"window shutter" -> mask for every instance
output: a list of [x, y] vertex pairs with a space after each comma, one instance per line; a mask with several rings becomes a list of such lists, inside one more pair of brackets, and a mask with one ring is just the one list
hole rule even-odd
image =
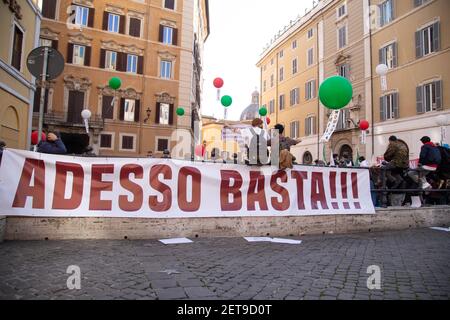
[[42, 13], [43, 17], [51, 19], [55, 19], [56, 7], [56, 0], [44, 0], [42, 3]]
[[103, 13], [103, 22], [102, 29], [104, 30], [108, 30], [108, 25], [109, 13], [105, 11]]
[[379, 50], [379, 64], [381, 64], [385, 63], [384, 48], [380, 49]]
[[394, 12], [395, 1], [391, 1], [390, 10], [391, 11], [390, 14], [391, 20], [389, 21], [393, 21], [395, 19]]
[[140, 100], [135, 100], [135, 106], [134, 121], [139, 123], [140, 119]]
[[313, 135], [317, 134], [316, 127], [317, 127], [316, 124], [316, 117], [313, 117], [312, 128], [313, 126]]
[[416, 57], [417, 59], [422, 57], [423, 55], [423, 40], [422, 31], [417, 31], [415, 34], [416, 53]]
[[126, 71], [126, 54], [121, 52], [117, 52], [116, 70], [119, 71]]
[[399, 118], [399, 95], [398, 93], [394, 93], [393, 96], [393, 104], [394, 118], [397, 119]]
[[441, 23], [437, 22], [432, 26], [433, 30], [433, 51], [435, 52], [440, 50], [440, 24]]
[[123, 121], [124, 119], [124, 115], [125, 103], [125, 99], [123, 98], [121, 98], [120, 102], [119, 119], [119, 120]]
[[160, 104], [159, 101], [156, 105], [155, 119], [155, 123], [158, 124], [160, 123]]
[[56, 50], [58, 50], [58, 40], [52, 40], [52, 48]]
[[105, 67], [106, 50], [104, 49], [100, 49], [100, 68], [104, 69]]
[[174, 123], [174, 105], [172, 104], [170, 104], [169, 111], [169, 125], [173, 125]]
[[88, 27], [93, 28], [94, 26], [95, 9], [93, 8], [89, 8], [88, 26]]
[[385, 103], [386, 101], [386, 97], [380, 97], [380, 121], [385, 121], [386, 119], [386, 108]]
[[119, 33], [121, 34], [125, 34], [125, 16], [123, 15], [120, 16], [119, 29]]
[[159, 42], [163, 42], [164, 31], [164, 27], [165, 26], [161, 25], [159, 27]]
[[178, 42], [178, 30], [174, 28], [173, 31], [172, 45], [177, 46]]
[[414, 6], [417, 7], [421, 5], [422, 4], [422, 0], [414, 0]]
[[105, 119], [113, 119], [113, 115], [114, 107], [112, 106], [111, 105], [113, 98], [112, 96], [103, 96], [102, 99], [102, 118]]
[[312, 91], [311, 89], [312, 93], [312, 98], [315, 98], [316, 96], [316, 80], [313, 80], [312, 83]]
[[423, 114], [424, 112], [423, 94], [423, 88], [424, 87], [420, 86], [416, 88], [416, 102], [417, 114]]
[[129, 23], [129, 34], [132, 36], [136, 37], [140, 37], [141, 20], [136, 18], [130, 18]]
[[85, 55], [84, 62], [84, 66], [90, 66], [91, 54], [91, 47], [87, 46], [85, 48]]
[[436, 110], [443, 110], [442, 97], [442, 81], [436, 81], [435, 83], [435, 87], [436, 105]]
[[143, 74], [143, 70], [144, 58], [143, 56], [138, 56], [138, 60], [137, 71], [138, 74]]
[[308, 84], [306, 81], [305, 86], [305, 100], [308, 100]]
[[67, 57], [67, 63], [72, 63], [73, 61], [73, 46], [75, 46], [71, 43], [68, 44]]
[[393, 63], [394, 67], [398, 67], [398, 43], [394, 43], [393, 46]]
[[308, 136], [309, 134], [308, 130], [309, 128], [309, 122], [308, 120], [310, 119], [306, 118], [305, 119], [305, 136]]

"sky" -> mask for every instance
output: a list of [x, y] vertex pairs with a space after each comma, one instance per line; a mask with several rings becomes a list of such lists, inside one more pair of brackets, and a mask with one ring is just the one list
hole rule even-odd
[[221, 90], [221, 95], [230, 95], [233, 99], [233, 103], [228, 109], [227, 120], [238, 120], [243, 109], [251, 103], [251, 94], [255, 89], [260, 90], [260, 72], [256, 65], [265, 46], [275, 34], [292, 20], [305, 13], [305, 9], [312, 9], [312, 0], [209, 0], [210, 30], [210, 35], [205, 44], [203, 62], [203, 75], [204, 79], [202, 103], [202, 114], [223, 119], [224, 113], [224, 108], [217, 99], [217, 90], [213, 85], [213, 80], [217, 77], [221, 77], [224, 81], [224, 85]]

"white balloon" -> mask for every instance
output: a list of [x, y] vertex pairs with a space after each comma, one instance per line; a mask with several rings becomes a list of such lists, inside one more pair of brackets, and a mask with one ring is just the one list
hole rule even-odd
[[389, 69], [387, 65], [385, 64], [379, 64], [376, 68], [376, 73], [381, 76], [385, 76], [388, 72]]
[[81, 114], [82, 118], [84, 119], [88, 119], [90, 118], [92, 114], [90, 110], [88, 109], [86, 109], [82, 111]]

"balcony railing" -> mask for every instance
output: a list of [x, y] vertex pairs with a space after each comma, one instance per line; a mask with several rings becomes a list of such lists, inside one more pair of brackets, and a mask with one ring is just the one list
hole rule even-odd
[[[80, 114], [72, 112], [47, 112], [49, 113], [44, 113], [43, 124], [50, 125], [68, 126], [77, 127], [84, 127], [84, 123], [80, 112]], [[104, 127], [104, 119], [99, 115], [93, 114], [89, 120], [89, 127], [101, 129]], [[33, 117], [37, 119], [39, 117], [39, 113], [34, 113]]]

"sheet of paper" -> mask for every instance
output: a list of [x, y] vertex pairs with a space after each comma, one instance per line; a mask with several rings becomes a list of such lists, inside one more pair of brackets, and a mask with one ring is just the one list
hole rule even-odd
[[187, 238], [173, 238], [171, 239], [160, 239], [159, 241], [166, 245], [169, 244], [179, 244], [190, 243], [194, 242]]
[[412, 196], [411, 199], [412, 200], [411, 207], [414, 208], [420, 208], [421, 206], [421, 202], [420, 197], [416, 196]]
[[431, 227], [431, 229], [442, 231], [450, 232], [450, 228], [436, 227]]
[[271, 241], [271, 242], [276, 243], [294, 244], [301, 244], [302, 241], [300, 240], [287, 239], [279, 238], [273, 238]]
[[269, 237], [245, 237], [243, 238], [249, 242], [271, 242], [272, 239]]

